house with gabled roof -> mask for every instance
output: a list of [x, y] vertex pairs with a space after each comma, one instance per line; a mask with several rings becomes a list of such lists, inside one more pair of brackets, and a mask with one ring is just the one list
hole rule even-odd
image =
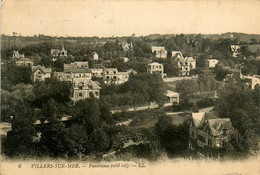
[[194, 58], [190, 57], [184, 57], [186, 58], [181, 57], [175, 60], [178, 62], [178, 66], [180, 70], [179, 72], [180, 76], [189, 76], [190, 74], [190, 72], [191, 70], [196, 68], [196, 60]]
[[71, 99], [73, 102], [74, 103], [79, 100], [83, 100], [91, 97], [91, 93], [95, 98], [100, 98], [100, 91], [101, 87], [100, 87], [98, 82], [90, 80], [87, 80], [83, 78], [74, 78], [72, 82], [72, 95]]
[[102, 72], [103, 78], [103, 80], [105, 84], [122, 84], [128, 81], [131, 74], [132, 75], [136, 73], [134, 70], [129, 70], [125, 72], [119, 72], [117, 68], [103, 68], [103, 74]]
[[172, 58], [176, 59], [183, 58], [184, 58], [184, 57], [180, 51], [172, 51]]
[[54, 78], [55, 78], [61, 81], [71, 81], [76, 78], [83, 78], [87, 80], [91, 80], [92, 78], [92, 71], [89, 69], [74, 68], [70, 68], [65, 72], [54, 72]]
[[241, 55], [240, 50], [241, 49], [239, 45], [231, 45], [230, 47], [232, 52], [232, 56], [235, 57], [237, 57]]
[[35, 64], [28, 58], [20, 58], [19, 60], [15, 61], [15, 64], [18, 66], [32, 66]]
[[67, 51], [64, 47], [63, 45], [62, 49], [51, 49], [51, 53], [52, 61], [55, 61], [60, 58], [67, 58], [68, 54], [67, 55]]
[[50, 78], [51, 76], [52, 69], [50, 68], [46, 68], [43, 66], [37, 65], [39, 66], [32, 66], [33, 80], [33, 82], [38, 81], [45, 81], [46, 78]]
[[[214, 150], [216, 151], [220, 150], [230, 144], [230, 137], [234, 132], [234, 128], [230, 119], [228, 118], [219, 118], [218, 114], [215, 112], [199, 112], [197, 113], [192, 113], [191, 122], [190, 121], [189, 132], [190, 137], [189, 146], [190, 148], [208, 156], [214, 156], [210, 151]], [[218, 155], [216, 156], [219, 156], [219, 152]]]
[[88, 69], [89, 67], [89, 65], [87, 61], [83, 62], [76, 61], [76, 62], [71, 63], [69, 64], [65, 64], [64, 62], [64, 72], [68, 72], [70, 68], [71, 69], [73, 68]]

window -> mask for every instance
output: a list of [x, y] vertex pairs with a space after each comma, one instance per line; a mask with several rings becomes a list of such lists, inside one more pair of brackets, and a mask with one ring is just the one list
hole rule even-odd
[[79, 86], [78, 86], [81, 91], [83, 88], [83, 83], [79, 83]]
[[82, 97], [83, 96], [82, 93], [79, 93], [79, 97]]
[[226, 136], [227, 134], [227, 129], [223, 129], [223, 136]]

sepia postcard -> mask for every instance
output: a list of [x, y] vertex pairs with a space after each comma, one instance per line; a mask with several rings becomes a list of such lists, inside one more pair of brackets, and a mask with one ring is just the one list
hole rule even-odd
[[220, 0], [160, 0], [95, 0], [1, 0], [1, 80], [0, 161], [0, 175], [43, 175], [70, 174], [93, 175], [99, 174], [110, 175], [120, 174], [165, 175], [260, 175], [260, 44], [260, 1]]

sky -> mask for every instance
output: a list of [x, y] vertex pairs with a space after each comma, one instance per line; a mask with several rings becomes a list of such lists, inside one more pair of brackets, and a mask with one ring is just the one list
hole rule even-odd
[[236, 1], [238, 0], [224, 1], [188, 0], [182, 1], [152, 0], [154, 1], [142, 0], [136, 0], [132, 1], [124, 0], [120, 1], [80, 0], [2, 0], [1, 7], [1, 33], [10, 35], [14, 32], [17, 32], [24, 36], [29, 36], [41, 34], [53, 36], [97, 36], [101, 37], [118, 36], [128, 36], [134, 33], [138, 36], [153, 34], [181, 34], [196, 33], [209, 34], [231, 32], [238, 32], [254, 34], [260, 34], [260, 1], [250, 0], [252, 1]]

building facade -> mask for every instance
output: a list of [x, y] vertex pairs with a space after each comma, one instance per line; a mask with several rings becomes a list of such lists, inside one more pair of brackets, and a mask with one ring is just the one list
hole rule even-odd
[[241, 55], [240, 52], [240, 46], [238, 45], [231, 45], [232, 56], [235, 57], [237, 57]]
[[164, 47], [156, 46], [152, 46], [151, 48], [152, 52], [155, 56], [155, 58], [162, 59], [167, 59], [167, 49], [166, 51]]
[[164, 106], [168, 106], [177, 105], [179, 104], [179, 93], [168, 90], [167, 91], [166, 95], [167, 97], [167, 103], [164, 104]]
[[202, 155], [212, 157], [216, 156], [220, 156], [220, 150], [228, 146], [230, 142], [230, 136], [234, 133], [234, 129], [230, 119], [228, 118], [219, 118], [218, 114], [215, 112], [200, 112], [198, 113], [192, 113], [192, 119], [190, 123], [189, 130], [190, 139], [189, 143], [189, 147]]
[[208, 59], [207, 62], [207, 64], [209, 68], [213, 68], [217, 65], [219, 61], [216, 59]]
[[178, 61], [179, 73], [180, 76], [189, 76], [190, 74], [190, 72], [191, 70], [196, 68], [196, 60], [191, 57], [186, 57], [184, 58], [180, 58], [176, 61]]
[[46, 68], [43, 66], [37, 65], [39, 66], [32, 66], [33, 80], [33, 82], [38, 81], [45, 81], [46, 78], [50, 78], [51, 76], [51, 68]]
[[85, 62], [75, 62], [68, 64], [64, 64], [64, 72], [69, 72], [69, 69], [77, 69], [75, 68], [84, 69], [89, 69], [89, 65], [87, 61]]
[[100, 91], [101, 87], [100, 87], [98, 82], [90, 80], [87, 80], [83, 78], [74, 78], [72, 82], [72, 94], [71, 99], [73, 102], [74, 103], [79, 100], [83, 100], [91, 97], [91, 93], [95, 98], [100, 98]]
[[98, 61], [99, 57], [97, 53], [95, 52], [93, 52], [93, 59], [94, 61]]
[[68, 54], [67, 55], [67, 51], [64, 47], [63, 45], [62, 49], [51, 49], [51, 53], [52, 61], [55, 61], [60, 58], [67, 58]]
[[155, 73], [161, 75], [165, 74], [164, 73], [164, 69], [163, 64], [157, 63], [158, 62], [153, 62], [149, 64], [148, 65], [147, 72], [151, 74]]
[[20, 58], [19, 60], [15, 61], [15, 64], [18, 66], [32, 66], [35, 64], [28, 58]]
[[91, 80], [92, 78], [92, 73], [90, 69], [71, 68], [69, 69], [65, 72], [54, 72], [54, 78], [59, 79], [61, 81], [71, 81], [76, 78], [81, 78], [87, 80]]

